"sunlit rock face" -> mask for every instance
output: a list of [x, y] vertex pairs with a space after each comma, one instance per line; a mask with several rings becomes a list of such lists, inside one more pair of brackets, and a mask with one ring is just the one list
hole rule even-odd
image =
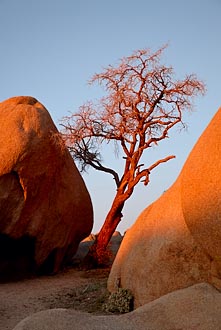
[[8, 278], [22, 275], [24, 271], [55, 272], [59, 270], [65, 262], [71, 259], [77, 248], [80, 241], [90, 234], [93, 223], [93, 214], [91, 200], [85, 184], [74, 163], [68, 151], [62, 143], [57, 134], [58, 132], [48, 112], [43, 105], [33, 98], [20, 96], [12, 98], [0, 103], [0, 231], [0, 277]]
[[210, 257], [212, 261], [212, 272], [213, 280], [218, 287], [221, 288], [221, 107], [205, 131], [202, 135], [193, 149], [182, 171], [182, 188], [181, 192], [182, 206], [185, 221], [191, 233], [196, 241]]
[[140, 306], [165, 294], [200, 282], [208, 282], [221, 289], [221, 155], [221, 108], [210, 123], [196, 144], [189, 156], [176, 182], [156, 201], [141, 213], [135, 223], [127, 232], [116, 257], [108, 281], [108, 287], [110, 291], [116, 290], [118, 286], [130, 289], [135, 297], [135, 306]]

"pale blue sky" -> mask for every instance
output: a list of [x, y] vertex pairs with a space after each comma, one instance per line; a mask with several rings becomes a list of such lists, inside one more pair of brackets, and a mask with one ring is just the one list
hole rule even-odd
[[[154, 50], [169, 42], [169, 47], [165, 53], [164, 62], [174, 67], [178, 77], [182, 78], [185, 74], [196, 73], [207, 85], [206, 96], [195, 99], [195, 112], [186, 118], [189, 125], [188, 131], [180, 133], [175, 130], [170, 139], [159, 148], [147, 155], [147, 162], [174, 153], [177, 158], [157, 168], [152, 174], [150, 185], [144, 188], [140, 185], [126, 205], [122, 222], [118, 229], [124, 231], [133, 223], [141, 211], [170, 187], [177, 177], [191, 149], [221, 104], [220, 80], [221, 72], [221, 27], [220, 22], [221, 0], [155, 0], [151, 1], [147, 0], [37, 0], [0, 0], [0, 101], [16, 95], [30, 95], [35, 97], [46, 106], [58, 128], [60, 119], [71, 111], [76, 111], [81, 104], [90, 99], [94, 99], [100, 95], [100, 90], [88, 86], [87, 82], [93, 74], [109, 64], [115, 64], [120, 57], [129, 55], [136, 49], [149, 47]], [[94, 207], [95, 221], [93, 232], [98, 232], [113, 197], [115, 189], [112, 177], [91, 171], [83, 177], [91, 195]], [[109, 151], [105, 153], [106, 163], [116, 165], [113, 155]]]

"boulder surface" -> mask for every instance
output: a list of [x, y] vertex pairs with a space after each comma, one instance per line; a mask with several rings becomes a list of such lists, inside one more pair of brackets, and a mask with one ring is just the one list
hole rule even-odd
[[74, 330], [106, 330], [104, 329], [113, 330], [181, 330], [199, 329], [202, 330], [220, 330], [221, 318], [221, 294], [209, 284], [202, 283], [191, 287], [173, 292], [143, 306], [130, 313], [116, 316], [98, 316], [69, 309], [53, 309], [40, 312], [30, 316], [20, 322], [13, 330]]
[[82, 177], [77, 169], [69, 152], [62, 142], [57, 130], [46, 108], [33, 97], [22, 96], [12, 98], [0, 103], [0, 238], [0, 275], [8, 280], [13, 274], [22, 275], [24, 271], [55, 272], [59, 270], [63, 264], [72, 258], [77, 249], [79, 242], [84, 238], [88, 236], [91, 231], [93, 223], [93, 211], [90, 197]]
[[221, 226], [220, 222], [221, 214], [221, 126], [221, 108], [219, 110], [195, 145], [186, 162], [176, 182], [157, 200], [143, 211], [134, 224], [127, 232], [116, 257], [108, 281], [108, 287], [111, 292], [120, 287], [130, 289], [135, 296], [135, 306], [139, 306], [175, 290], [187, 287], [196, 283], [205, 282], [211, 283], [221, 289]]
[[221, 107], [201, 136], [191, 152], [187, 162], [186, 162], [182, 171], [182, 188], [181, 193], [182, 207], [185, 221], [193, 237], [211, 259], [212, 263], [212, 271], [213, 279], [216, 283], [217, 287], [221, 288], [221, 201], [221, 116]]

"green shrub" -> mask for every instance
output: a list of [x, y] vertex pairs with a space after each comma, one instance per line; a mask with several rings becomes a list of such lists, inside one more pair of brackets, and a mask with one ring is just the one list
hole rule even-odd
[[103, 309], [105, 312], [118, 313], [125, 313], [129, 312], [133, 310], [133, 296], [131, 292], [127, 289], [119, 288], [118, 290], [110, 295], [107, 302], [103, 305]]

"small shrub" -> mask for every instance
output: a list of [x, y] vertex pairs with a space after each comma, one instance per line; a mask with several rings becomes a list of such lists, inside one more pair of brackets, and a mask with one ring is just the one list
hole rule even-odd
[[105, 312], [118, 313], [127, 313], [133, 310], [133, 296], [131, 292], [127, 289], [119, 288], [118, 290], [110, 295], [106, 304], [103, 305], [103, 309]]

